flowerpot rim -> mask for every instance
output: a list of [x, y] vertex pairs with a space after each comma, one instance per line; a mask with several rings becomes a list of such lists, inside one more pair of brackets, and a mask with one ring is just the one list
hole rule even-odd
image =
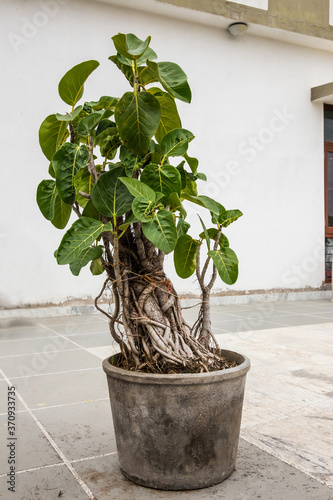
[[133, 383], [144, 384], [177, 385], [210, 384], [221, 382], [221, 379], [228, 380], [244, 376], [250, 370], [250, 360], [244, 355], [233, 351], [221, 349], [221, 354], [226, 357], [231, 361], [235, 361], [240, 363], [237, 367], [230, 368], [210, 372], [196, 373], [170, 374], [153, 374], [127, 370], [122, 368], [116, 367], [109, 361], [116, 359], [122, 354], [118, 353], [105, 359], [102, 364], [104, 372], [109, 376], [113, 378], [120, 379]]

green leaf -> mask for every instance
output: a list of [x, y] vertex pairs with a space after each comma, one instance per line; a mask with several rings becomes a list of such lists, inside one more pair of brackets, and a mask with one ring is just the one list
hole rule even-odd
[[224, 250], [211, 251], [207, 253], [212, 259], [214, 264], [216, 267], [220, 277], [226, 284], [231, 285], [235, 283], [238, 277], [238, 259], [234, 251], [229, 248], [224, 248]]
[[55, 181], [51, 179], [47, 179], [49, 180], [44, 180], [38, 185], [36, 198], [39, 208], [43, 215], [46, 219], [51, 221], [54, 217], [54, 210], [55, 200], [57, 193]]
[[82, 97], [84, 89], [84, 84], [90, 74], [99, 66], [99, 62], [94, 60], [90, 60], [81, 63], [75, 66], [68, 71], [62, 78], [59, 83], [58, 89], [59, 95], [64, 102], [74, 107], [78, 100]]
[[93, 179], [89, 171], [85, 168], [78, 171], [74, 179], [74, 184], [76, 192], [76, 197], [77, 201], [81, 207], [85, 208], [89, 201], [90, 200], [79, 195], [77, 191], [81, 191], [87, 194], [91, 194], [92, 189], [94, 184]]
[[114, 121], [107, 119], [102, 119], [99, 124], [96, 130], [96, 145], [102, 139], [104, 139], [110, 132], [109, 128], [110, 129], [112, 130], [112, 128], [116, 129], [116, 125]]
[[200, 216], [199, 214], [198, 216], [199, 218], [204, 231], [204, 235], [207, 245], [208, 253], [210, 250], [210, 239], [209, 234], [205, 225], [203, 221]]
[[54, 216], [51, 222], [57, 229], [64, 229], [69, 221], [72, 210], [72, 207], [62, 201], [58, 194], [57, 194], [55, 199], [54, 208]]
[[186, 234], [190, 227], [191, 227], [189, 223], [185, 221], [183, 216], [181, 215], [179, 218], [179, 220], [177, 226], [177, 234], [178, 238], [183, 235]]
[[183, 206], [177, 193], [174, 192], [169, 195], [167, 200], [166, 202], [166, 206], [170, 206], [170, 210], [173, 212], [177, 211], [181, 214], [182, 214], [185, 219], [187, 215], [187, 213]]
[[83, 216], [86, 217], [96, 219], [94, 220], [102, 221], [103, 216], [98, 211], [94, 206], [92, 202], [92, 200], [87, 200], [88, 202], [85, 207], [82, 213]]
[[218, 222], [224, 227], [226, 227], [243, 215], [241, 211], [236, 209], [234, 210], [230, 210], [222, 211], [219, 216], [218, 218]]
[[158, 101], [154, 96], [147, 92], [126, 92], [119, 101], [115, 109], [115, 118], [118, 128], [119, 135], [126, 146], [129, 149], [137, 156], [144, 156], [148, 152], [151, 140], [159, 124], [161, 116], [161, 109]]
[[119, 33], [112, 37], [113, 42], [118, 53], [128, 59], [133, 60], [137, 59], [143, 55], [146, 51], [149, 45], [151, 38], [152, 37], [148, 36], [145, 41], [140, 40], [137, 36], [131, 33], [127, 34]]
[[175, 247], [177, 240], [177, 233], [175, 225], [173, 216], [170, 211], [166, 210], [159, 210], [161, 211], [151, 213], [152, 216], [150, 221], [142, 225], [142, 230], [145, 236], [159, 249], [166, 253], [170, 253]]
[[104, 269], [100, 258], [92, 261], [90, 266], [90, 270], [93, 275], [99, 275], [103, 273], [104, 271]]
[[57, 120], [66, 122], [73, 121], [79, 114], [83, 108], [81, 105], [77, 107], [70, 113], [66, 113], [65, 115], [59, 114], [57, 112], [56, 116]]
[[100, 258], [103, 252], [103, 247], [99, 245], [97, 246], [93, 246], [88, 248], [84, 250], [79, 254], [78, 258], [69, 264], [70, 269], [73, 275], [78, 276], [82, 268], [87, 265], [91, 261]]
[[180, 277], [185, 279], [191, 276], [194, 272], [196, 268], [196, 259], [198, 244], [199, 243], [189, 235], [185, 234], [180, 236], [177, 242], [176, 246], [174, 250], [174, 261], [175, 269], [177, 273]]
[[133, 173], [137, 171], [142, 165], [144, 161], [145, 160], [140, 161], [138, 157], [127, 148], [126, 146], [122, 145], [120, 148], [119, 158], [121, 162], [125, 167], [126, 174], [128, 177], [132, 177]]
[[49, 161], [51, 161], [54, 154], [59, 148], [62, 144], [68, 135], [67, 126], [67, 122], [62, 122], [58, 120], [55, 114], [51, 114], [42, 123], [39, 130], [39, 140], [40, 146], [44, 154]]
[[158, 63], [147, 60], [147, 66], [152, 70], [151, 79], [153, 74], [155, 74], [157, 80], [161, 83], [165, 90], [173, 96], [185, 102], [190, 103], [191, 101], [191, 91], [187, 81], [187, 76], [181, 68], [177, 64], [170, 62], [160, 62]]
[[89, 103], [94, 111], [110, 109], [114, 108], [118, 101], [118, 98], [116, 98], [108, 96], [103, 96], [98, 100], [100, 101], [90, 101]]
[[143, 170], [141, 177], [141, 181], [146, 184], [156, 192], [164, 193], [164, 195], [168, 195], [174, 192], [180, 195], [181, 185], [181, 179], [179, 171], [171, 165], [163, 164], [165, 165], [148, 164]]
[[101, 156], [111, 160], [116, 156], [118, 147], [122, 144], [116, 128], [114, 127], [109, 127], [98, 135], [95, 141], [98, 146], [99, 144]]
[[156, 197], [155, 191], [152, 189], [147, 185], [139, 180], [132, 178], [122, 177], [124, 178], [120, 178], [121, 182], [123, 182], [129, 191], [134, 197], [141, 196], [151, 201], [155, 201]]
[[77, 132], [80, 136], [87, 137], [97, 125], [100, 121], [102, 118], [104, 112], [103, 110], [101, 111], [97, 111], [87, 116], [86, 116], [79, 121], [77, 125]]
[[[227, 247], [229, 247], [229, 242], [227, 237], [222, 233], [219, 240], [220, 249], [222, 250]], [[209, 238], [215, 241], [216, 241], [216, 237], [218, 232], [218, 229], [216, 228], [208, 228], [207, 231]], [[203, 239], [205, 238], [205, 233], [203, 232], [199, 234], [199, 237]]]
[[131, 85], [132, 87], [134, 84], [134, 73], [132, 67], [127, 64], [120, 61], [118, 57], [114, 55], [109, 57], [109, 61], [110, 59], [122, 72]]
[[225, 210], [223, 206], [219, 203], [212, 199], [206, 196], [202, 195], [196, 196], [192, 196], [185, 193], [182, 193], [182, 197], [187, 200], [192, 202], [198, 205], [206, 208], [212, 213], [217, 215], [217, 217], [220, 213], [220, 212]]
[[134, 216], [144, 223], [148, 222], [152, 217], [152, 211], [154, 210], [155, 206], [156, 205], [155, 200], [150, 200], [142, 196], [137, 196], [133, 201], [132, 205], [132, 209]]
[[187, 152], [189, 141], [193, 140], [194, 136], [191, 132], [185, 129], [174, 129], [169, 132], [162, 138], [161, 143], [161, 152], [164, 157], [175, 156], [182, 156]]
[[193, 175], [195, 175], [197, 172], [198, 165], [199, 163], [198, 159], [197, 159], [193, 157], [188, 156], [187, 153], [183, 155], [183, 156], [187, 162], [191, 169]]
[[56, 253], [57, 262], [61, 265], [70, 263], [76, 260], [84, 250], [91, 246], [94, 241], [96, 240], [103, 231], [109, 231], [113, 229], [111, 223], [104, 225], [103, 223], [87, 217], [82, 217], [75, 221], [72, 226], [65, 234]]
[[173, 98], [167, 93], [163, 92], [158, 88], [151, 88], [147, 91], [154, 95], [158, 101], [160, 105], [161, 109], [161, 118], [160, 123], [155, 133], [156, 140], [160, 143], [163, 137], [169, 132], [174, 129], [179, 129], [181, 126], [181, 121], [178, 112], [177, 107]]
[[122, 215], [131, 209], [133, 197], [129, 192], [127, 188], [123, 182], [121, 182], [120, 177], [124, 177], [125, 173], [123, 167], [116, 167], [100, 176], [92, 191], [92, 200], [95, 207], [99, 212], [108, 217], [117, 217]]
[[59, 196], [67, 204], [72, 205], [75, 200], [75, 194], [74, 177], [81, 168], [85, 167], [89, 159], [89, 152], [87, 147], [83, 144], [79, 145], [69, 143], [65, 143], [55, 154], [53, 157], [52, 162], [56, 175], [56, 185]]

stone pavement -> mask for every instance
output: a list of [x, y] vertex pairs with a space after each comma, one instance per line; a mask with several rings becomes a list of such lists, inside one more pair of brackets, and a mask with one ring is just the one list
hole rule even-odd
[[[105, 375], [101, 368], [101, 361], [117, 349], [110, 340], [106, 321], [101, 314], [64, 317], [0, 319], [0, 498], [19, 500], [77, 499], [118, 500], [161, 499], [199, 500], [209, 498], [241, 500], [333, 500], [333, 304], [328, 300], [294, 301], [212, 306], [212, 319], [215, 333], [221, 347], [241, 352], [250, 358], [252, 365], [247, 378], [237, 469], [230, 478], [218, 485], [199, 491], [169, 492], [139, 487], [126, 480], [119, 471]], [[14, 436], [8, 435], [8, 387], [14, 387], [16, 407]], [[9, 491], [8, 474], [10, 469], [9, 456], [15, 459], [15, 492]], [[196, 308], [184, 310], [189, 323], [195, 319]]]

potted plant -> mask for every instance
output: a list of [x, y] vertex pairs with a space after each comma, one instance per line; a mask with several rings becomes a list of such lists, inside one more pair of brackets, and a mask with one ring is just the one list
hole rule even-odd
[[[212, 333], [209, 303], [211, 290], [218, 274], [226, 284], [232, 285], [238, 277], [238, 260], [223, 232], [226, 227], [242, 215], [239, 210], [227, 210], [217, 201], [197, 193], [197, 180], [206, 181], [205, 175], [198, 171], [198, 160], [187, 153], [193, 134], [182, 127], [176, 104], [177, 99], [190, 103], [191, 93], [186, 74], [176, 63], [156, 62], [157, 56], [150, 46], [150, 37], [143, 41], [132, 34], [118, 34], [112, 38], [117, 53], [109, 58], [128, 79], [129, 89], [119, 98], [104, 95], [97, 100], [79, 104], [86, 79], [100, 64], [94, 60], [86, 61], [69, 70], [59, 82], [59, 97], [72, 108], [65, 114], [52, 114], [43, 121], [39, 131], [40, 147], [49, 161], [50, 178], [41, 182], [37, 189], [37, 202], [43, 215], [58, 229], [65, 228], [73, 211], [78, 217], [64, 235], [55, 254], [58, 265], [68, 264], [72, 273], [77, 276], [88, 263], [93, 275], [106, 274], [104, 285], [95, 302], [97, 309], [108, 316], [111, 335], [119, 346], [119, 354], [103, 361], [103, 367], [107, 373], [120, 466], [125, 476], [142, 485], [165, 489], [195, 489], [220, 482], [231, 474], [235, 466], [245, 381], [250, 362], [242, 355], [220, 349]], [[163, 269], [165, 255], [172, 253], [176, 272], [183, 279], [195, 273], [201, 290], [201, 303], [197, 321], [191, 328], [183, 318], [179, 297]], [[209, 225], [200, 218], [202, 232], [194, 237], [190, 235], [184, 202], [207, 209]], [[97, 303], [107, 287], [111, 289], [114, 301], [113, 313], [105, 312]], [[201, 266], [200, 256], [207, 248], [207, 253]]]

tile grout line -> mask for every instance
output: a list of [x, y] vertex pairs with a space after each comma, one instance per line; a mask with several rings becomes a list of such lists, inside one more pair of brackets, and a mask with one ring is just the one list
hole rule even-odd
[[33, 377], [38, 377], [54, 375], [66, 374], [76, 372], [80, 372], [92, 370], [100, 370], [100, 367], [92, 367], [90, 368], [80, 368], [72, 370], [63, 371], [57, 372], [39, 373], [30, 375], [17, 376], [11, 377], [12, 380], [16, 380], [21, 379], [25, 380], [25, 379]]
[[[17, 391], [17, 396], [22, 404], [26, 409], [31, 417], [50, 444], [58, 455], [79, 484], [83, 489], [89, 498], [92, 500], [95, 498], [92, 492], [86, 484], [81, 478], [70, 462], [61, 450], [48, 432], [43, 425], [38, 419], [28, 405], [21, 395]], [[1, 374], [10, 387], [12, 385], [10, 381], [0, 367], [0, 372]]]
[[[49, 468], [57, 467], [67, 465], [63, 462], [59, 462], [61, 463], [50, 464], [43, 466], [36, 467], [17, 471], [16, 474], [20, 474], [28, 472], [32, 472], [44, 469]], [[87, 457], [86, 457], [79, 459], [75, 459], [70, 461], [71, 464], [78, 463], [85, 461], [111, 456], [117, 454], [117, 451], [113, 452], [110, 452], [105, 454]], [[0, 478], [5, 477], [8, 475], [6, 474], [0, 474]]]
[[77, 343], [72, 340], [64, 335], [57, 332], [51, 328], [46, 326], [44, 326], [37, 322], [38, 326], [42, 326], [46, 329], [50, 331], [60, 337], [70, 342], [91, 355], [97, 357], [88, 350], [89, 348], [84, 347]]
[[[96, 399], [69, 403], [66, 403], [57, 405], [43, 406], [39, 407], [31, 408], [32, 411], [46, 410], [49, 409], [60, 408], [74, 405], [83, 404], [88, 404], [103, 401], [109, 401], [109, 398], [100, 398]], [[28, 410], [20, 410], [16, 411], [16, 414], [20, 413], [24, 413]], [[8, 414], [6, 413], [0, 413], [0, 417], [5, 416]], [[10, 379], [13, 380], [13, 379], [14, 378]]]
[[81, 349], [75, 348], [71, 349], [54, 350], [39, 352], [35, 351], [22, 354], [13, 354], [4, 356], [0, 356], [0, 360], [9, 358], [26, 356], [31, 355], [40, 355], [54, 353], [59, 353], [77, 351]]

